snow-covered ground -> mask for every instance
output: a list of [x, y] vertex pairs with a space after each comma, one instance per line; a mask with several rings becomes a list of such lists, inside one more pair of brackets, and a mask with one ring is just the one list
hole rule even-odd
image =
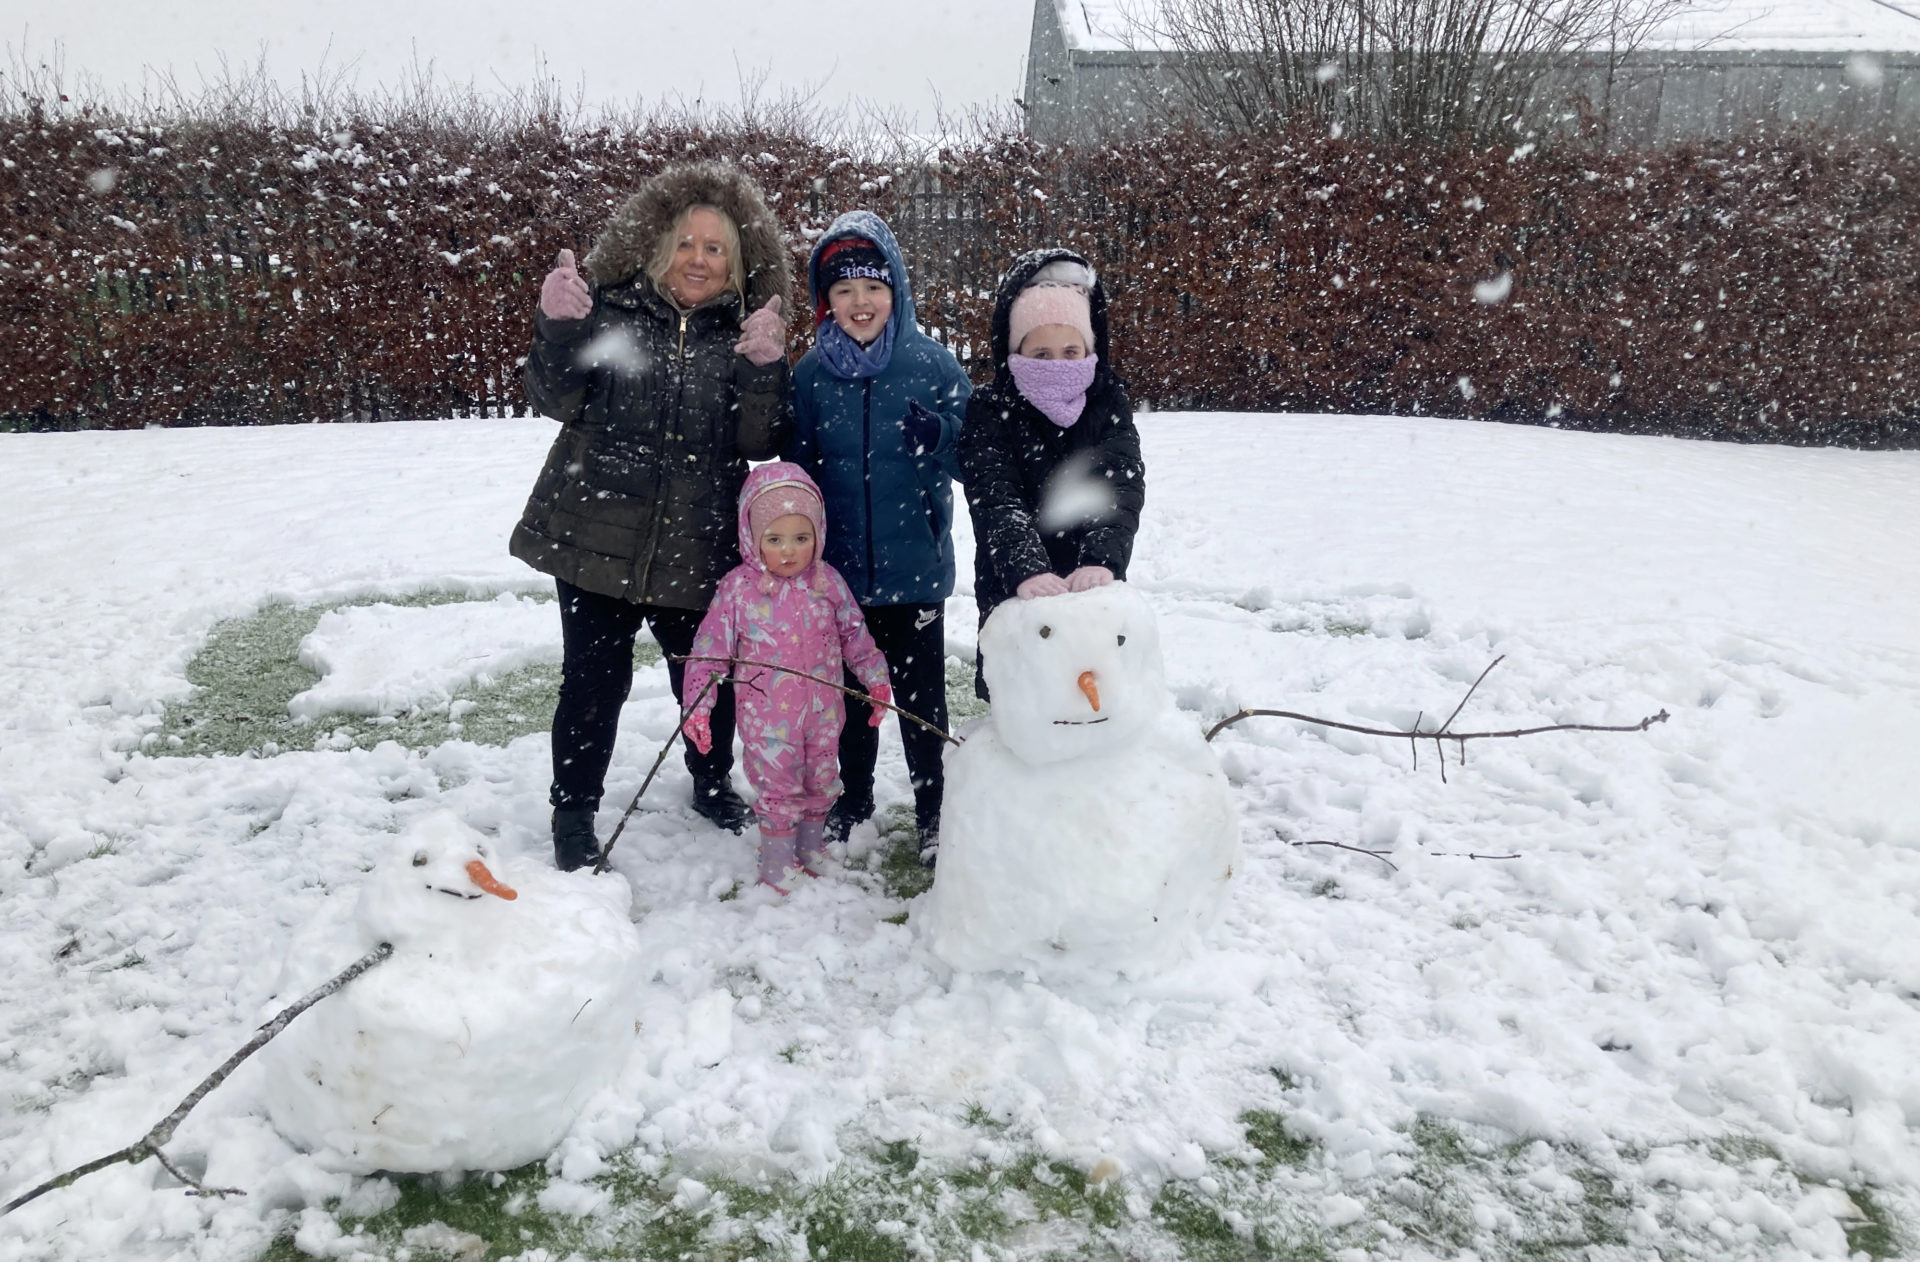
[[[1272, 1109], [1316, 1152], [1301, 1176], [1301, 1213], [1381, 1257], [1446, 1254], [1380, 1218], [1410, 1168], [1417, 1119], [1580, 1151], [1635, 1205], [1626, 1247], [1641, 1257], [1666, 1240], [1707, 1257], [1845, 1256], [1846, 1184], [1912, 1215], [1920, 1182], [1920, 455], [1722, 446], [1433, 420], [1160, 414], [1145, 417], [1150, 499], [1132, 576], [1159, 609], [1170, 687], [1197, 724], [1254, 705], [1390, 727], [1446, 716], [1490, 660], [1505, 655], [1455, 724], [1462, 730], [1673, 716], [1643, 735], [1568, 734], [1474, 745], [1440, 777], [1431, 748], [1266, 719], [1241, 722], [1215, 741], [1243, 812], [1245, 861], [1207, 954], [1171, 974], [1125, 990], [1058, 993], [1002, 975], [947, 977], [875, 883], [845, 871], [780, 901], [752, 891], [749, 841], [715, 833], [684, 809], [685, 772], [670, 766], [615, 854], [652, 957], [639, 1054], [560, 1148], [543, 1206], [591, 1212], [606, 1158], [633, 1148], [658, 1170], [820, 1175], [864, 1147], [910, 1138], [928, 1160], [960, 1162], [992, 1147], [961, 1119], [984, 1109], [1006, 1137], [1083, 1168], [1117, 1166], [1138, 1206], [1168, 1179], [1205, 1185], [1217, 1159], [1247, 1155], [1241, 1113]], [[0, 1013], [0, 1199], [136, 1138], [249, 1035], [296, 929], [354, 890], [404, 822], [449, 806], [510, 854], [544, 855], [548, 742], [308, 750], [245, 758], [166, 757], [155, 732], [214, 623], [263, 606], [454, 589], [484, 600], [546, 588], [504, 545], [553, 428], [525, 420], [0, 437]], [[362, 1185], [293, 1152], [264, 1121], [263, 1076], [250, 1063], [191, 1115], [172, 1151], [245, 1199], [190, 1199], [152, 1163], [107, 1169], [0, 1220], [0, 1258], [247, 1258], [306, 1211], [309, 1244], [327, 1246], [315, 1208]], [[306, 708], [378, 710], [557, 654], [558, 626], [514, 598], [331, 617], [309, 645], [312, 666], [332, 672]], [[673, 720], [662, 667], [637, 678], [601, 829], [633, 793]], [[948, 606], [956, 653], [968, 652], [974, 612], [963, 594]], [[901, 801], [905, 775], [889, 728], [881, 792]], [[1543, 1155], [1538, 1188], [1570, 1184]]]

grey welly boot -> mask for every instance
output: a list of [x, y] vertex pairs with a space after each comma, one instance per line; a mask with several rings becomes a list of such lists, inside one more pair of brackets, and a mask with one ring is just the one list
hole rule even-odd
[[791, 832], [781, 833], [767, 831], [763, 824], [760, 830], [757, 860], [758, 881], [785, 896], [789, 891], [783, 883], [788, 871], [796, 866], [795, 851], [795, 834]]
[[812, 876], [819, 877], [826, 846], [824, 820], [800, 820], [796, 829], [796, 858], [799, 868]]

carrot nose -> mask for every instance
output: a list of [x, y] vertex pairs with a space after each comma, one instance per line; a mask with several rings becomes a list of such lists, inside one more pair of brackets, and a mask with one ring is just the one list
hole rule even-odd
[[1097, 713], [1100, 709], [1100, 702], [1094, 672], [1089, 670], [1081, 673], [1077, 681], [1079, 688], [1090, 702], [1092, 709]]
[[517, 899], [517, 891], [503, 884], [497, 880], [483, 861], [476, 859], [466, 864], [466, 871], [475, 884], [484, 891], [509, 901]]

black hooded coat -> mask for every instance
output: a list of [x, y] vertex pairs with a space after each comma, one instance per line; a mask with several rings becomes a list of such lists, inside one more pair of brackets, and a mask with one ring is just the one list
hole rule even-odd
[[[1145, 496], [1144, 465], [1129, 398], [1110, 366], [1106, 296], [1097, 281], [1088, 298], [1098, 364], [1084, 410], [1074, 425], [1063, 430], [1020, 394], [1007, 367], [1011, 302], [1042, 268], [1061, 259], [1087, 265], [1087, 260], [1073, 251], [1057, 248], [1032, 251], [1016, 261], [999, 283], [992, 323], [993, 381], [971, 395], [959, 444], [959, 462], [975, 535], [975, 594], [981, 622], [1026, 579], [1048, 571], [1064, 577], [1083, 566], [1102, 566], [1124, 580]], [[1109, 493], [1107, 507], [1093, 514], [1070, 513], [1042, 525], [1042, 511], [1050, 492], [1063, 492], [1060, 502], [1083, 501], [1088, 483]]]
[[552, 320], [537, 311], [533, 346], [525, 365], [525, 392], [536, 411], [563, 423], [510, 541], [511, 553], [537, 569], [597, 594], [676, 609], [704, 610], [720, 578], [737, 563], [737, 501], [751, 461], [777, 456], [792, 427], [787, 360], [759, 368], [733, 350], [745, 312], [733, 291], [685, 312], [658, 291], [644, 268], [656, 243], [687, 207], [709, 203], [728, 213], [739, 229], [749, 311], [792, 291], [792, 267], [779, 227], [754, 180], [731, 166], [703, 162], [669, 167], [645, 183], [610, 219], [585, 261], [594, 307], [582, 320]]

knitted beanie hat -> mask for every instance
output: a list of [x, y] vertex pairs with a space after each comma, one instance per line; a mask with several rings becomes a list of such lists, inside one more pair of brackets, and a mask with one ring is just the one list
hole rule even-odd
[[1029, 285], [1016, 296], [1009, 310], [1009, 348], [1012, 353], [1018, 354], [1027, 334], [1036, 328], [1048, 325], [1064, 325], [1079, 332], [1090, 354], [1095, 346], [1087, 291], [1077, 285], [1043, 282]]
[[822, 251], [817, 267], [817, 322], [824, 322], [830, 315], [828, 292], [834, 284], [842, 280], [861, 279], [877, 280], [892, 287], [893, 282], [886, 256], [874, 242], [860, 237], [844, 237], [832, 242]]
[[824, 519], [824, 511], [820, 498], [811, 488], [796, 481], [781, 480], [772, 483], [756, 495], [749, 505], [748, 516], [752, 537], [757, 543], [772, 523], [781, 517], [792, 514], [806, 517], [813, 525], [817, 547]]

